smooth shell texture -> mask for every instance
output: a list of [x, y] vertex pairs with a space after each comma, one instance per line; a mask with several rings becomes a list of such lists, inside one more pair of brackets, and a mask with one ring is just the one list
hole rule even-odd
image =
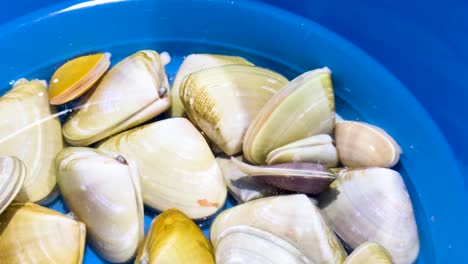
[[22, 204], [18, 203], [12, 203], [0, 216], [0, 262], [6, 264], [41, 263], [56, 263], [81, 264], [84, 252], [86, 232], [85, 225], [53, 210], [31, 203]]
[[139, 124], [152, 118], [168, 109], [170, 105], [167, 77], [159, 56], [155, 51], [145, 50], [133, 54], [118, 63], [106, 74], [79, 111], [63, 125], [63, 134], [65, 138], [71, 145], [82, 146], [89, 145], [107, 137]]
[[55, 156], [63, 147], [60, 124], [49, 105], [47, 92], [45, 82], [37, 80], [29, 81], [20, 78], [15, 84], [13, 88], [0, 99], [0, 156], [15, 156], [22, 160], [25, 164], [27, 169], [27, 174], [22, 188], [14, 200], [24, 202], [29, 201], [36, 202], [45, 199], [53, 190], [56, 185], [55, 160]]
[[344, 264], [394, 264], [391, 257], [387, 250], [378, 244], [376, 243], [368, 242], [361, 245], [353, 251], [351, 255], [347, 258]]
[[217, 216], [211, 227], [210, 233], [210, 237], [213, 244], [217, 245], [220, 235], [226, 230], [231, 227], [241, 225], [247, 225], [273, 234], [287, 241], [298, 249], [315, 263], [343, 263], [346, 257], [346, 253], [335, 235], [322, 217], [318, 208], [310, 201], [306, 195], [300, 194], [295, 195], [278, 196], [259, 199], [227, 209]]
[[59, 68], [56, 71], [51, 78], [50, 83], [49, 92], [50, 104], [55, 105], [63, 104], [77, 98], [91, 88], [96, 81], [103, 75], [110, 65], [110, 53], [99, 53], [97, 54], [81, 56], [67, 62]]
[[[258, 182], [251, 178], [252, 177], [247, 177], [247, 174], [238, 169], [231, 159], [226, 157], [217, 157], [216, 160], [223, 174], [225, 181], [230, 192], [239, 203], [243, 203], [260, 198], [275, 195], [280, 193], [279, 189], [273, 186], [263, 183]], [[242, 161], [242, 156], [235, 158]]]
[[198, 130], [186, 118], [171, 118], [128, 131], [117, 135], [105, 141], [99, 148], [113, 151], [137, 162], [141, 177], [143, 194], [145, 204], [160, 211], [164, 211], [171, 208], [177, 208], [193, 219], [200, 219], [213, 215], [223, 206], [227, 195], [227, 188], [220, 170], [208, 145]]
[[193, 221], [177, 209], [169, 209], [156, 217], [153, 221], [143, 244], [135, 261], [135, 264], [147, 263], [148, 264], [183, 264], [187, 263], [194, 264], [215, 264], [212, 246], [200, 229]]
[[234, 158], [231, 158], [232, 162], [243, 172], [253, 179], [265, 183], [272, 185], [278, 188], [295, 192], [313, 194], [318, 194], [328, 187], [331, 182], [336, 178], [334, 174], [321, 165], [314, 163], [288, 163], [272, 165], [254, 166], [240, 161]]
[[287, 79], [281, 75], [270, 70], [254, 66], [238, 65], [227, 65], [203, 70], [188, 75], [180, 85], [180, 98], [190, 119], [205, 132], [208, 137], [227, 155], [233, 155], [242, 151], [242, 142], [247, 129], [266, 102], [288, 83]]
[[4, 211], [13, 200], [18, 193], [23, 184], [24, 180], [26, 176], [26, 168], [23, 162], [15, 157], [8, 156], [4, 157], [0, 157], [0, 214]]
[[112, 262], [124, 262], [130, 260], [136, 253], [139, 245], [143, 239], [143, 206], [138, 171], [135, 163], [119, 156], [93, 149], [85, 148], [65, 148], [57, 157], [58, 185], [65, 201], [72, 212], [82, 221], [86, 224], [91, 244], [101, 256]]
[[339, 237], [352, 248], [356, 248], [366, 242], [375, 242], [386, 248], [392, 256], [394, 262], [404, 264], [414, 262], [419, 252], [419, 242], [418, 233], [411, 201], [402, 178], [398, 172], [383, 168], [366, 168], [368, 169], [345, 170], [341, 171], [337, 179], [330, 185], [330, 190], [320, 195], [319, 199], [322, 213]]
[[401, 149], [395, 140], [387, 133], [382, 129], [373, 125], [367, 124], [362, 122], [348, 121], [343, 121], [336, 124], [335, 131], [336, 146], [338, 151], [341, 163], [346, 166], [351, 168], [368, 167], [382, 167], [389, 168], [395, 165], [399, 160]]
[[235, 226], [227, 229], [221, 234], [215, 247], [217, 264], [233, 264], [238, 263], [261, 264], [269, 263], [274, 264], [310, 264], [314, 263], [298, 249], [286, 241], [270, 233], [248, 226]]
[[294, 162], [313, 162], [318, 163], [326, 167], [336, 167], [338, 163], [338, 152], [333, 144], [333, 140], [330, 135], [322, 134], [310, 137], [285, 145], [270, 152], [266, 159], [267, 164], [291, 163]]
[[297, 77], [267, 102], [251, 124], [246, 133], [243, 144], [243, 149], [244, 157], [253, 163], [260, 164], [265, 164], [268, 153], [277, 148], [298, 140], [318, 134], [328, 134], [332, 132], [335, 122], [335, 107], [334, 96], [331, 78], [331, 73], [328, 67], [307, 72]]
[[184, 59], [178, 70], [171, 89], [171, 97], [172, 101], [170, 113], [172, 117], [179, 117], [184, 116], [185, 110], [183, 105], [180, 99], [179, 94], [180, 85], [184, 78], [188, 75], [195, 72], [206, 69], [225, 65], [229, 65], [233, 64], [238, 65], [248, 65], [253, 66], [253, 64], [242, 57], [210, 54], [191, 54]]

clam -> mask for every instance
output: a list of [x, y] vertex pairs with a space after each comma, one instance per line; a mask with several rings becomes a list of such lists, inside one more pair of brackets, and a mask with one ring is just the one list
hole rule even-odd
[[204, 235], [198, 226], [189, 218], [177, 209], [169, 209], [156, 217], [152, 222], [147, 235], [136, 259], [134, 264], [139, 264], [143, 263], [150, 264], [162, 263], [181, 264], [189, 263], [194, 264], [214, 264], [213, 248], [211, 244]]
[[388, 250], [395, 263], [412, 263], [417, 257], [419, 250], [419, 238], [412, 205], [402, 177], [398, 172], [384, 168], [368, 168], [364, 169], [342, 170], [335, 181], [330, 185], [330, 190], [321, 194], [319, 198], [322, 213], [339, 237], [353, 249], [366, 242], [374, 242], [380, 244]]
[[401, 149], [393, 138], [381, 128], [361, 122], [351, 121], [344, 121], [336, 124], [335, 133], [336, 145], [339, 155], [341, 163], [346, 166], [351, 168], [368, 167], [380, 167], [389, 168], [395, 165], [399, 160]]
[[297, 77], [293, 80], [279, 92], [269, 100], [257, 115], [248, 128], [243, 143], [243, 153], [245, 158], [251, 162], [257, 164], [265, 164], [267, 156], [271, 151], [285, 145], [314, 135], [323, 134], [330, 134], [333, 130], [335, 123], [335, 109], [334, 96], [331, 78], [331, 73], [328, 67], [307, 72]]
[[242, 57], [221, 55], [209, 54], [191, 54], [185, 58], [183, 62], [179, 68], [174, 80], [171, 90], [171, 97], [172, 101], [171, 108], [171, 116], [174, 117], [184, 116], [185, 110], [183, 105], [180, 99], [179, 94], [180, 85], [185, 77], [190, 74], [198, 71], [210, 68], [226, 65], [248, 65], [252, 66], [254, 65]]
[[228, 155], [233, 155], [242, 151], [242, 143], [246, 130], [260, 110], [269, 99], [288, 83], [287, 79], [279, 74], [260, 67], [241, 65], [226, 65], [199, 71], [188, 75], [181, 84], [179, 94], [188, 116], [214, 143]]
[[47, 92], [45, 82], [37, 80], [29, 81], [20, 78], [14, 85], [12, 89], [0, 98], [0, 156], [15, 156], [23, 161], [27, 169], [27, 173], [22, 187], [15, 200], [23, 202], [29, 201], [36, 202], [46, 202], [53, 196], [49, 196], [55, 188], [56, 182], [55, 168], [54, 164], [56, 155], [63, 147], [60, 124], [49, 105]]
[[313, 162], [318, 163], [326, 167], [336, 167], [338, 163], [338, 156], [337, 151], [333, 144], [333, 140], [329, 134], [321, 134], [302, 139], [278, 148], [270, 152], [267, 156], [266, 160], [267, 164], [289, 163], [296, 162]]
[[368, 242], [361, 245], [353, 251], [351, 255], [346, 259], [345, 264], [394, 264], [391, 257], [387, 250], [378, 244], [376, 243]]
[[107, 73], [82, 107], [63, 125], [63, 134], [65, 138], [71, 145], [80, 146], [86, 146], [112, 135], [142, 123], [156, 116], [169, 108], [170, 102], [167, 77], [158, 53], [150, 50], [142, 50], [122, 60]]
[[335, 180], [335, 175], [320, 164], [314, 163], [288, 163], [272, 165], [254, 166], [240, 161], [232, 157], [232, 162], [243, 172], [256, 181], [272, 185], [280, 189], [302, 193], [313, 194], [317, 194], [321, 192], [329, 186], [331, 182]]
[[175, 208], [180, 210], [192, 219], [201, 219], [215, 214], [224, 204], [227, 194], [227, 188], [218, 165], [208, 145], [198, 130], [186, 118], [170, 118], [130, 130], [117, 135], [103, 142], [99, 148], [116, 152], [136, 161], [139, 168], [142, 183], [143, 197], [145, 204], [160, 211], [164, 211], [171, 208]]
[[56, 263], [81, 264], [84, 252], [86, 231], [84, 224], [68, 217], [53, 210], [31, 203], [19, 204], [21, 203], [12, 203], [0, 216], [0, 230], [2, 231], [0, 235], [0, 262], [9, 264], [24, 263]]
[[[221, 170], [228, 188], [230, 192], [239, 203], [244, 203], [256, 199], [264, 197], [272, 196], [281, 193], [279, 189], [273, 186], [263, 183], [256, 181], [251, 177], [248, 177], [246, 173], [242, 172], [233, 162], [230, 158], [221, 157], [217, 157], [216, 160]], [[242, 161], [242, 156], [238, 157], [235, 158]]]
[[99, 53], [79, 57], [69, 61], [57, 69], [51, 78], [50, 83], [49, 92], [50, 104], [55, 105], [63, 104], [77, 98], [91, 88], [105, 72], [110, 65], [110, 53]]
[[244, 263], [255, 264], [301, 264], [314, 263], [297, 248], [288, 242], [268, 232], [248, 226], [234, 226], [227, 229], [220, 235], [215, 246], [217, 264]]
[[58, 154], [57, 161], [58, 185], [66, 203], [75, 216], [86, 224], [91, 244], [102, 257], [111, 262], [124, 262], [130, 260], [136, 253], [139, 245], [143, 238], [143, 208], [138, 171], [136, 165], [133, 161], [126, 159], [122, 156], [93, 149], [87, 148], [74, 147], [65, 149]]
[[5, 157], [0, 157], [0, 214], [5, 210], [19, 192], [23, 184], [26, 174], [26, 169], [24, 163], [16, 157], [7, 156]]
[[234, 226], [247, 225], [270, 233], [286, 241], [296, 248], [315, 263], [342, 263], [346, 257], [346, 253], [335, 235], [322, 217], [318, 208], [310, 201], [306, 195], [300, 194], [295, 195], [279, 196], [263, 198], [252, 201], [227, 209], [217, 216], [211, 227], [210, 236], [213, 245], [218, 245], [222, 234], [229, 228]]

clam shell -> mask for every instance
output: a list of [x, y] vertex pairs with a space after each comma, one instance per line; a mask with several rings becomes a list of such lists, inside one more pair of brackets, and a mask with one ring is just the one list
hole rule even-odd
[[179, 68], [174, 80], [171, 90], [171, 95], [172, 101], [170, 113], [172, 117], [182, 117], [185, 113], [185, 109], [180, 99], [179, 95], [180, 85], [184, 78], [188, 75], [195, 72], [206, 69], [226, 65], [248, 65], [253, 66], [253, 64], [242, 57], [221, 55], [209, 54], [191, 54], [185, 58], [183, 62]]
[[58, 68], [51, 78], [50, 83], [49, 92], [50, 104], [55, 105], [63, 104], [77, 98], [91, 88], [105, 72], [110, 65], [110, 53], [100, 53], [83, 56], [81, 56], [67, 62], [65, 64]]
[[344, 264], [394, 264], [391, 257], [387, 250], [378, 244], [376, 243], [368, 242], [361, 245], [353, 251], [351, 255], [347, 258]]
[[351, 121], [343, 121], [336, 124], [335, 133], [336, 145], [339, 155], [341, 163], [346, 166], [351, 168], [368, 167], [380, 167], [389, 168], [395, 165], [399, 160], [401, 149], [394, 139], [390, 135], [380, 128], [366, 123]]
[[126, 58], [113, 67], [103, 78], [80, 110], [73, 115], [63, 126], [63, 134], [68, 143], [75, 146], [86, 146], [112, 135], [137, 125], [154, 117], [168, 109], [170, 105], [167, 77], [159, 56], [155, 51], [142, 50]]
[[[230, 192], [239, 203], [243, 203], [260, 198], [265, 197], [276, 195], [282, 192], [277, 188], [267, 184], [256, 181], [250, 177], [245, 177], [248, 175], [237, 168], [230, 158], [221, 157], [217, 157], [216, 160], [223, 174], [225, 181]], [[242, 160], [242, 156], [238, 157], [235, 159]]]
[[288, 83], [287, 79], [279, 74], [263, 68], [243, 65], [226, 65], [196, 72], [189, 75], [182, 81], [180, 88], [180, 98], [187, 112], [188, 117], [221, 149], [228, 155], [233, 155], [242, 151], [242, 142], [247, 129], [264, 104], [278, 91]]
[[14, 264], [27, 263], [58, 263], [81, 264], [84, 252], [86, 231], [84, 224], [74, 220], [53, 210], [31, 203], [19, 204], [21, 203], [12, 203], [0, 216], [0, 230], [2, 230], [0, 237], [0, 258], [2, 263]]
[[134, 160], [138, 163], [142, 183], [143, 197], [145, 204], [160, 211], [164, 211], [171, 208], [177, 208], [193, 219], [201, 219], [215, 214], [224, 204], [227, 194], [227, 188], [221, 172], [209, 147], [200, 132], [185, 118], [170, 118], [118, 134], [102, 143], [98, 148], [112, 151]]
[[13, 200], [20, 190], [23, 184], [24, 180], [26, 176], [26, 167], [22, 161], [15, 157], [5, 156], [7, 157], [0, 157], [0, 214], [4, 211]]
[[269, 153], [266, 159], [267, 164], [289, 163], [296, 162], [313, 162], [318, 163], [326, 167], [336, 167], [338, 163], [338, 156], [337, 151], [333, 144], [333, 140], [330, 135], [322, 134], [299, 140], [276, 149]]
[[245, 263], [254, 264], [282, 264], [286, 263], [291, 264], [310, 264], [314, 263], [298, 249], [286, 241], [270, 233], [248, 226], [235, 226], [227, 229], [220, 235], [216, 245], [216, 264]]
[[275, 149], [295, 141], [319, 134], [330, 134], [334, 128], [335, 120], [335, 109], [334, 96], [331, 78], [331, 73], [328, 67], [307, 72], [297, 77], [293, 80], [279, 92], [268, 101], [258, 114], [247, 130], [243, 144], [243, 153], [245, 158], [251, 162], [257, 164], [265, 164], [268, 153]]
[[320, 206], [324, 216], [337, 234], [344, 242], [353, 249], [366, 242], [375, 242], [386, 248], [390, 253], [395, 263], [412, 263], [417, 257], [419, 250], [419, 242], [418, 233], [411, 201], [402, 178], [398, 172], [383, 168], [369, 168], [365, 169], [344, 170], [339, 173], [337, 180], [331, 184], [329, 191], [323, 193], [319, 196]]
[[261, 166], [253, 166], [242, 162], [232, 157], [232, 162], [243, 172], [257, 181], [275, 186], [276, 187], [282, 189], [301, 193], [314, 194], [318, 194], [328, 187], [333, 180], [335, 180], [335, 175], [321, 165], [314, 163], [290, 163]]
[[0, 156], [15, 156], [23, 161], [27, 169], [27, 173], [22, 188], [14, 200], [24, 202], [28, 201], [37, 202], [43, 200], [48, 197], [54, 189], [56, 184], [55, 163], [55, 157], [59, 151], [63, 148], [60, 123], [49, 105], [47, 92], [45, 82], [37, 80], [29, 81], [22, 79], [17, 81], [12, 89], [0, 98]]
[[233, 226], [246, 225], [268, 232], [288, 242], [299, 250], [311, 260], [315, 263], [343, 263], [346, 257], [346, 253], [333, 232], [327, 225], [325, 221], [322, 217], [318, 208], [303, 194], [279, 196], [258, 199], [230, 208], [218, 215], [211, 226], [210, 237], [213, 244], [217, 246], [221, 235], [224, 231]]
[[189, 263], [194, 264], [215, 264], [212, 246], [200, 229], [193, 221], [177, 209], [169, 209], [156, 217], [152, 222], [150, 229], [135, 261], [135, 264], [145, 263], [150, 264], [162, 263], [181, 264]]
[[75, 216], [86, 224], [91, 244], [102, 257], [112, 262], [124, 262], [130, 260], [136, 253], [139, 245], [143, 238], [143, 208], [138, 171], [135, 163], [121, 156], [89, 148], [65, 148], [57, 157], [58, 185], [66, 203]]

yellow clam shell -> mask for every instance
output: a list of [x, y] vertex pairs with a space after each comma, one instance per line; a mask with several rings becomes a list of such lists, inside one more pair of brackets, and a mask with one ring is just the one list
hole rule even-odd
[[110, 53], [99, 53], [79, 57], [69, 61], [57, 69], [51, 78], [50, 83], [49, 92], [50, 104], [55, 105], [63, 104], [77, 98], [91, 88], [96, 81], [105, 73], [110, 64]]
[[29, 81], [22, 79], [17, 81], [12, 89], [0, 98], [0, 156], [16, 156], [25, 163], [27, 171], [23, 186], [20, 191], [15, 200], [22, 202], [30, 201], [37, 202], [42, 200], [49, 196], [56, 186], [55, 157], [63, 147], [60, 122], [54, 114], [54, 110], [50, 108], [45, 82], [37, 80]]
[[32, 263], [56, 263], [81, 264], [84, 252], [86, 231], [84, 224], [74, 220], [53, 210], [31, 203], [19, 204], [21, 203], [12, 203], [0, 216], [0, 259], [1, 263], [15, 264]]
[[177, 209], [169, 209], [156, 217], [153, 221], [143, 244], [135, 261], [135, 264], [147, 263], [148, 264], [183, 264], [187, 263], [196, 264], [214, 264], [213, 248], [211, 244], [204, 235], [198, 226], [189, 218]]
[[393, 264], [392, 258], [386, 249], [379, 244], [370, 242], [366, 242], [354, 250], [351, 254], [346, 260], [344, 264]]

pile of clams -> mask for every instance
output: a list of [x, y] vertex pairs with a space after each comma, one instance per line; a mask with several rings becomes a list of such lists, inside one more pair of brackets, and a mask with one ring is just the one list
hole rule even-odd
[[[82, 263], [86, 242], [105, 260], [114, 263], [212, 263], [225, 264], [244, 263], [273, 264], [296, 263], [399, 264], [414, 263], [419, 253], [419, 239], [412, 204], [402, 176], [390, 167], [398, 163], [402, 152], [396, 141], [381, 128], [364, 122], [338, 119], [336, 112], [331, 70], [325, 67], [306, 72], [291, 80], [272, 70], [260, 67], [241, 57], [209, 54], [193, 54], [185, 58], [171, 87], [164, 67], [171, 61], [168, 54], [142, 49], [110, 67], [111, 53], [100, 53], [77, 57], [59, 67], [49, 81], [20, 79], [0, 99], [0, 258], [2, 263]], [[60, 195], [71, 213], [65, 215], [45, 207]], [[144, 212], [158, 212], [145, 236]], [[230, 194], [239, 204], [222, 211]], [[203, 233], [198, 224], [211, 225], [208, 238]], [[156, 117], [166, 112], [169, 118]], [[61, 121], [58, 117], [72, 113]]]

